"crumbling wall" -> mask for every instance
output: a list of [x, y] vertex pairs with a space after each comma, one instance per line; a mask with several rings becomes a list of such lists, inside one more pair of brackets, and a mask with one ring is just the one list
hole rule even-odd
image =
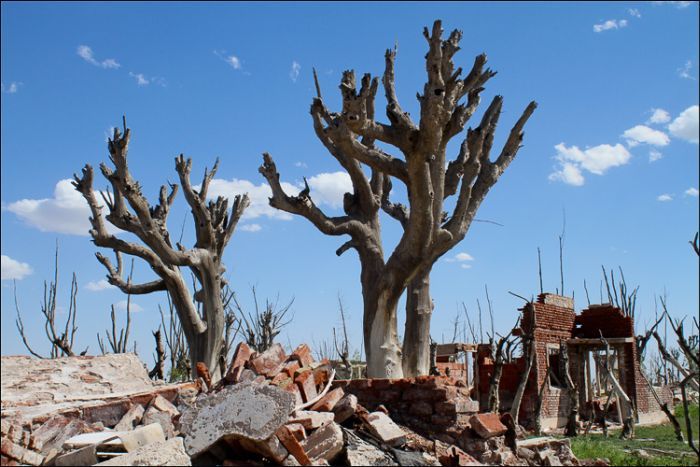
[[454, 443], [456, 439], [469, 424], [469, 418], [478, 411], [478, 404], [469, 397], [469, 391], [465, 384], [452, 378], [421, 376], [414, 378], [392, 379], [370, 379], [333, 381], [333, 387], [342, 387], [346, 392], [356, 395], [359, 403], [371, 411], [376, 410], [380, 405], [384, 405], [394, 420], [407, 426], [421, 434], [432, 437], [448, 443]]

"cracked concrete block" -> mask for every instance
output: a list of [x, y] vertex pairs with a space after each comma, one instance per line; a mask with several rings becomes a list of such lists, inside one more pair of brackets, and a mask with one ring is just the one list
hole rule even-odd
[[173, 424], [171, 415], [166, 412], [162, 412], [151, 406], [145, 413], [143, 417], [143, 424], [148, 425], [156, 423], [160, 425], [167, 440], [171, 438], [175, 435], [175, 429]]
[[406, 439], [404, 431], [397, 425], [391, 419], [388, 415], [382, 412], [372, 412], [365, 417], [365, 422], [369, 430], [383, 442], [388, 445], [394, 447], [399, 446], [405, 443]]
[[289, 393], [276, 387], [268, 385], [259, 386], [248, 383], [241, 383], [226, 387], [217, 393], [211, 394], [197, 401], [196, 406], [188, 409], [182, 413], [180, 420], [180, 432], [185, 434], [185, 448], [191, 457], [202, 453], [224, 436], [231, 436], [258, 441], [262, 441], [272, 436], [280, 426], [286, 423], [294, 406], [294, 397]]
[[184, 448], [183, 439], [178, 436], [169, 440], [152, 443], [141, 447], [134, 451], [121, 456], [118, 456], [103, 462], [94, 465], [99, 466], [192, 466], [191, 461]]

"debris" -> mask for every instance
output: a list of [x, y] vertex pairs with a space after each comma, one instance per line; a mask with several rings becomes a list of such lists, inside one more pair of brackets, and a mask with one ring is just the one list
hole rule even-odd
[[179, 437], [175, 437], [166, 441], [160, 441], [143, 446], [127, 454], [115, 457], [109, 460], [96, 464], [98, 466], [123, 466], [127, 465], [140, 466], [192, 466], [191, 461], [184, 448], [183, 439]]
[[209, 395], [197, 401], [196, 407], [188, 409], [180, 416], [180, 431], [185, 434], [185, 448], [190, 456], [194, 456], [205, 451], [211, 445], [224, 436], [239, 436], [246, 439], [262, 441], [272, 436], [280, 426], [287, 422], [289, 414], [294, 406], [293, 397], [288, 393], [273, 386], [259, 386], [243, 383], [232, 386], [224, 387], [220, 392]]
[[4, 456], [6, 456], [19, 462], [24, 464], [39, 465], [43, 462], [44, 456], [41, 455], [14, 443], [8, 439], [4, 438], [0, 441], [0, 450]]
[[165, 442], [165, 434], [160, 424], [156, 423], [153, 423], [148, 425], [139, 427], [131, 431], [121, 433], [118, 436], [127, 452], [132, 452], [146, 445], [157, 442]]
[[342, 450], [344, 445], [343, 440], [343, 433], [339, 425], [331, 421], [331, 422], [317, 429], [307, 437], [308, 438], [300, 444], [310, 459], [315, 463], [320, 460], [324, 460], [331, 463]]
[[164, 434], [166, 439], [172, 438], [175, 434], [175, 429], [172, 421], [172, 417], [169, 413], [160, 411], [153, 406], [151, 406], [145, 413], [143, 417], [143, 425], [157, 424], [160, 425]]
[[358, 400], [356, 396], [352, 394], [346, 394], [333, 408], [335, 422], [341, 424], [347, 420], [354, 415], [357, 409]]
[[326, 412], [332, 411], [335, 406], [344, 396], [344, 392], [342, 388], [338, 387], [330, 391], [317, 402], [311, 406], [310, 410]]
[[334, 414], [325, 412], [303, 411], [296, 411], [289, 419], [289, 423], [298, 423], [308, 430], [314, 430], [334, 421]]
[[391, 420], [388, 415], [382, 412], [373, 412], [364, 417], [364, 420], [367, 427], [373, 435], [377, 436], [382, 442], [390, 446], [395, 447], [404, 444], [406, 439], [403, 430]]
[[277, 432], [277, 436], [279, 440], [293, 457], [302, 465], [310, 465], [311, 461], [294, 433], [286, 426], [282, 426]]
[[394, 466], [398, 465], [391, 456], [372, 444], [364, 440], [358, 436], [351, 430], [341, 428], [345, 437], [345, 447], [346, 459], [349, 466], [363, 466], [367, 465], [376, 466]]
[[114, 430], [119, 431], [124, 431], [133, 429], [135, 425], [139, 423], [143, 417], [145, 411], [142, 405], [136, 403], [122, 418], [119, 422], [115, 425]]
[[469, 420], [472, 429], [482, 438], [486, 439], [505, 434], [507, 430], [506, 426], [501, 423], [498, 413], [481, 413], [472, 416]]

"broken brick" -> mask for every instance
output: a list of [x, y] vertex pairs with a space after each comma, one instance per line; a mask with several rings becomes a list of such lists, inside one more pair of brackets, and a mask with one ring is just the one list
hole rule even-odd
[[297, 385], [304, 400], [304, 402], [308, 402], [317, 396], [316, 384], [314, 378], [313, 372], [309, 371], [305, 371], [297, 376], [294, 381]]
[[136, 403], [122, 418], [115, 426], [114, 429], [116, 431], [127, 431], [133, 429], [135, 425], [139, 423], [143, 417], [145, 411], [142, 405]]
[[337, 423], [342, 423], [354, 415], [357, 409], [358, 404], [358, 400], [356, 396], [352, 394], [346, 394], [335, 406], [333, 409], [334, 415], [334, 421]]
[[480, 413], [472, 416], [469, 420], [470, 425], [475, 432], [482, 438], [487, 439], [497, 436], [503, 435], [507, 430], [506, 426], [501, 422], [498, 413]]
[[288, 426], [283, 425], [277, 432], [276, 434], [279, 440], [291, 455], [302, 465], [310, 465], [311, 461], [304, 450], [299, 441], [288, 427]]
[[338, 387], [330, 391], [317, 402], [311, 406], [310, 410], [317, 411], [328, 412], [332, 411], [335, 406], [338, 402], [344, 396], [344, 392], [342, 388]]
[[299, 361], [302, 367], [306, 366], [310, 366], [314, 361], [311, 350], [308, 345], [304, 343], [300, 345], [292, 352], [291, 357]]
[[288, 376], [293, 378], [295, 375], [296, 369], [297, 371], [300, 367], [300, 363], [296, 360], [291, 360], [293, 361], [289, 361], [284, 365], [283, 370]]
[[44, 456], [24, 448], [10, 441], [9, 439], [3, 438], [0, 442], [0, 452], [5, 456], [24, 464], [37, 465], [41, 465], [44, 459]]
[[309, 458], [317, 465], [318, 461], [324, 460], [330, 464], [338, 455], [343, 450], [344, 440], [342, 431], [337, 423], [331, 422], [316, 430], [305, 440], [301, 444]]
[[278, 370], [278, 367], [283, 364], [286, 358], [286, 355], [281, 345], [277, 343], [273, 345], [261, 354], [251, 359], [250, 362], [252, 369], [259, 375], [267, 375], [274, 371]]
[[279, 387], [285, 391], [291, 393], [294, 398], [294, 406], [297, 407], [303, 404], [304, 401], [298, 386], [293, 383], [291, 383], [285, 386], [280, 385]]
[[330, 364], [323, 364], [313, 369], [313, 373], [315, 384], [316, 386], [320, 387], [324, 386], [329, 380], [331, 372], [331, 368]]
[[236, 348], [225, 378], [228, 383], [237, 383], [236, 374], [240, 376], [240, 370], [237, 368], [244, 368], [245, 363], [249, 360], [252, 354], [252, 351], [248, 345], [244, 342], [240, 342]]
[[197, 375], [203, 379], [205, 383], [208, 390], [212, 390], [212, 380], [211, 375], [207, 366], [204, 362], [197, 362], [196, 367], [196, 371]]
[[321, 412], [297, 410], [289, 419], [287, 423], [298, 423], [308, 430], [313, 430], [334, 421], [334, 414], [327, 412]]
[[307, 435], [306, 436], [306, 431], [303, 425], [299, 423], [289, 423], [286, 425], [290, 432], [300, 441], [306, 439]]
[[283, 382], [287, 381], [291, 381], [291, 379], [286, 373], [282, 372], [281, 372], [274, 376], [270, 382], [270, 384], [277, 386], [281, 386]]
[[245, 438], [240, 438], [239, 441], [240, 445], [243, 449], [257, 453], [279, 464], [283, 462], [287, 457], [289, 453], [276, 435], [272, 435], [271, 437], [261, 441], [257, 441]]

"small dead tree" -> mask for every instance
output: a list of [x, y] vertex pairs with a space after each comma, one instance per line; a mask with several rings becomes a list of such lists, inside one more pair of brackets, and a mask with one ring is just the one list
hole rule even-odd
[[336, 353], [347, 370], [352, 374], [352, 365], [349, 359], [349, 342], [346, 323], [344, 307], [340, 295], [338, 295], [338, 299], [343, 335], [343, 339], [339, 346], [336, 336], [336, 331], [333, 327], [333, 341]]
[[611, 352], [609, 342], [603, 336], [601, 331], [600, 337], [605, 347], [606, 355], [606, 362], [603, 366], [607, 379], [611, 384], [614, 392], [617, 398], [618, 407], [622, 412], [622, 420], [623, 428], [619, 438], [626, 439], [634, 438], [634, 415], [631, 401], [612, 371], [612, 365]]
[[[97, 336], [98, 345], [102, 354], [113, 353], [127, 353], [128, 342], [131, 323], [131, 314], [130, 297], [128, 295], [126, 309], [126, 325], [117, 332], [115, 306], [111, 304], [111, 311], [110, 315], [111, 323], [111, 335], [109, 330], [105, 330], [105, 333], [109, 346], [108, 348], [105, 344], [102, 335], [98, 331]], [[136, 346], [135, 340], [131, 351], [135, 352]]]
[[560, 357], [561, 373], [565, 379], [564, 383], [569, 399], [569, 413], [565, 432], [565, 436], [574, 437], [578, 435], [578, 419], [577, 421], [579, 410], [579, 393], [577, 385], [575, 385], [571, 377], [570, 370], [568, 348], [567, 343], [563, 342], [560, 345]]
[[523, 333], [522, 342], [523, 356], [526, 360], [525, 370], [521, 375], [519, 383], [511, 407], [511, 416], [517, 424], [521, 402], [531, 373], [531, 369], [534, 364], [536, 356], [536, 350], [534, 340], [534, 331], [536, 327], [536, 316], [535, 309], [531, 301], [525, 301], [527, 302], [523, 310], [523, 316], [527, 313], [530, 318], [526, 324], [523, 319], [521, 329]]
[[[151, 206], [143, 194], [140, 185], [132, 176], [127, 163], [127, 155], [131, 132], [124, 119], [124, 133], [117, 128], [108, 143], [109, 156], [114, 168], [101, 163], [100, 170], [111, 185], [112, 191], [101, 195], [110, 212], [104, 217], [93, 188], [94, 169], [88, 164], [82, 169], [82, 176], [75, 175], [73, 184], [86, 200], [91, 211], [91, 237], [96, 246], [113, 250], [118, 264], [116, 269], [107, 257], [97, 252], [96, 257], [107, 269], [107, 280], [123, 292], [134, 295], [168, 291], [184, 331], [192, 362], [203, 362], [215, 377], [219, 375], [218, 369], [224, 330], [224, 309], [221, 299], [221, 288], [226, 284], [223, 275], [225, 269], [222, 263], [223, 252], [234, 232], [235, 228], [249, 201], [247, 195], [236, 195], [230, 213], [228, 200], [222, 197], [207, 203], [208, 187], [218, 168], [218, 159], [211, 172], [206, 171], [199, 190], [195, 189], [189, 180], [193, 162], [182, 155], [175, 158], [175, 165], [186, 200], [192, 211], [196, 236], [195, 247], [188, 249], [180, 243], [173, 246], [166, 222], [179, 187], [170, 183], [170, 193], [164, 184], [160, 190], [158, 205]], [[139, 257], [147, 262], [159, 278], [148, 283], [130, 284], [122, 278], [122, 254]], [[105, 221], [109, 222], [117, 228], [135, 235], [142, 243], [128, 242], [108, 232]], [[188, 268], [197, 280], [197, 287], [192, 294], [184, 279], [181, 268]]]
[[504, 347], [513, 339], [518, 338], [513, 335], [515, 327], [504, 336], [500, 336], [494, 345], [494, 337], [491, 335], [489, 339], [492, 349], [492, 354], [494, 357], [493, 371], [489, 381], [488, 411], [498, 413], [500, 406], [500, 382], [502, 374], [504, 361], [506, 358]]
[[[486, 55], [478, 55], [469, 74], [461, 79], [462, 68], [455, 68], [453, 60], [462, 37], [461, 31], [455, 30], [445, 40], [440, 20], [423, 32], [428, 44], [426, 59], [427, 81], [420, 96], [420, 120], [417, 124], [400, 106], [395, 87], [395, 50], [387, 50], [382, 81], [387, 102], [386, 109], [389, 124], [375, 122], [375, 99], [380, 80], [364, 74], [358, 87], [354, 71], [344, 71], [341, 82], [342, 111], [330, 112], [321, 97], [319, 85], [311, 109], [316, 134], [328, 151], [349, 174], [354, 192], [344, 195], [344, 216], [329, 217], [314, 204], [307, 185], [296, 197], [284, 193], [276, 166], [271, 156], [265, 152], [260, 170], [272, 189], [271, 206], [307, 218], [324, 234], [336, 236], [348, 235], [350, 239], [337, 250], [338, 255], [351, 249], [357, 250], [361, 265], [361, 280], [364, 300], [363, 331], [369, 377], [399, 378], [406, 374], [427, 374], [429, 370], [430, 320], [432, 305], [428, 291], [419, 292], [429, 286], [429, 275], [434, 263], [464, 238], [483, 200], [515, 157], [522, 143], [524, 125], [536, 108], [535, 101], [529, 104], [512, 129], [499, 156], [492, 162], [490, 155], [503, 102], [502, 96], [495, 96], [476, 128], [469, 130], [457, 156], [447, 165], [447, 148], [449, 141], [462, 132], [478, 106], [483, 86], [495, 73], [485, 67]], [[398, 245], [385, 261], [378, 212], [380, 208], [389, 213], [405, 226]], [[400, 297], [410, 284], [409, 297], [416, 306], [408, 310], [403, 347], [398, 343], [397, 308]], [[407, 186], [408, 206], [390, 201], [391, 177]], [[375, 145], [377, 141], [400, 150], [404, 158], [397, 158]], [[445, 200], [455, 194], [457, 199], [451, 214], [445, 212]], [[371, 169], [371, 177], [364, 173], [362, 163]], [[404, 368], [402, 358], [408, 358], [409, 368]], [[421, 319], [412, 317], [413, 309]]]
[[292, 321], [293, 316], [286, 319], [288, 313], [294, 301], [294, 297], [285, 305], [279, 305], [279, 295], [273, 303], [266, 299], [264, 309], [260, 308], [255, 287], [251, 287], [254, 303], [255, 310], [254, 314], [244, 312], [243, 308], [238, 301], [234, 293], [232, 297], [235, 307], [238, 312], [238, 318], [242, 324], [242, 331], [247, 344], [256, 351], [261, 353], [268, 349], [272, 345], [284, 326], [288, 325]]
[[160, 326], [153, 334], [155, 341], [155, 348], [156, 352], [154, 356], [155, 363], [153, 369], [149, 373], [149, 377], [153, 379], [154, 378], [160, 380], [164, 380], [165, 364], [165, 359], [166, 361], [165, 352]]
[[[73, 348], [75, 336], [78, 328], [75, 322], [77, 314], [77, 297], [78, 289], [76, 273], [73, 273], [71, 282], [68, 312], [63, 331], [57, 330], [56, 326], [57, 310], [57, 293], [59, 277], [58, 259], [59, 255], [59, 248], [57, 242], [54, 257], [54, 280], [48, 283], [44, 280], [44, 287], [43, 300], [40, 306], [44, 321], [44, 328], [46, 337], [50, 344], [49, 356], [45, 357], [33, 350], [29, 343], [25, 330], [17, 297], [16, 281], [13, 281], [14, 300], [17, 317], [15, 323], [24, 345], [31, 354], [39, 358], [56, 358], [66, 356], [74, 356]], [[88, 349], [87, 347], [80, 355], [85, 355]]]
[[169, 313], [167, 322], [160, 303], [158, 306], [161, 318], [161, 327], [167, 350], [167, 354], [170, 361], [170, 370], [169, 381], [172, 382], [187, 379], [191, 372], [191, 366], [187, 344], [182, 327], [179, 321], [178, 316], [170, 299], [170, 295], [166, 293], [168, 301], [168, 309]]

